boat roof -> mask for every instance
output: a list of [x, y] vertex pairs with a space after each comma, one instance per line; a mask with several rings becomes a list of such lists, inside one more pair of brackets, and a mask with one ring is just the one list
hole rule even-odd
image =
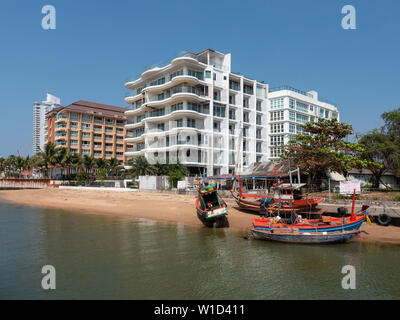
[[282, 189], [299, 189], [307, 184], [305, 183], [283, 183], [278, 185], [275, 187]]

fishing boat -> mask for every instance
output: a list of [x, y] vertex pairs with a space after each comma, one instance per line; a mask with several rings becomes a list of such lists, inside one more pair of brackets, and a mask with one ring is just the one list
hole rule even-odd
[[323, 216], [319, 219], [303, 219], [302, 216], [297, 214], [295, 210], [291, 210], [291, 218], [282, 218], [278, 215], [274, 217], [263, 217], [253, 219], [251, 231], [255, 238], [260, 239], [296, 243], [327, 243], [346, 242], [351, 240], [357, 235], [362, 224], [366, 221], [370, 223], [368, 216], [369, 212], [369, 206], [363, 206], [360, 213], [354, 214], [355, 191], [354, 190], [352, 212], [350, 217], [339, 217]]
[[196, 209], [197, 215], [201, 222], [207, 227], [228, 227], [229, 225], [227, 218], [228, 210], [227, 206], [225, 202], [218, 194], [217, 189], [215, 184], [207, 186], [202, 185], [199, 180], [198, 194], [196, 198]]
[[254, 230], [253, 235], [257, 238], [281, 242], [294, 243], [312, 244], [317, 243], [339, 243], [348, 242], [352, 240], [356, 235], [360, 233], [360, 230], [344, 231], [339, 231], [327, 233], [328, 232], [319, 232], [305, 233], [293, 231], [293, 232], [278, 231], [276, 232], [262, 232]]
[[[316, 206], [324, 199], [321, 197], [311, 198], [305, 197], [302, 193], [302, 188], [307, 185], [300, 182], [300, 173], [299, 168], [288, 173], [290, 181], [288, 184], [278, 180], [278, 174], [276, 177], [276, 183], [272, 186], [270, 195], [266, 194], [262, 194], [242, 193], [242, 184], [240, 175], [238, 176], [239, 190], [237, 191], [232, 188], [231, 193], [239, 208], [256, 212], [260, 212], [262, 206], [266, 207], [278, 204], [283, 209], [315, 210]], [[292, 172], [297, 172], [298, 181], [299, 183], [292, 183]]]

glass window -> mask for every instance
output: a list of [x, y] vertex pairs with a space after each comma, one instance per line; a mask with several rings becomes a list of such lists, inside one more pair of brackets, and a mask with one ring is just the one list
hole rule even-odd
[[77, 113], [70, 113], [70, 120], [79, 120], [79, 114]]
[[296, 110], [303, 112], [308, 113], [308, 104], [305, 104], [298, 101], [296, 101]]
[[225, 117], [225, 106], [222, 106], [214, 104], [213, 113], [214, 116], [221, 117]]
[[295, 100], [293, 98], [289, 98], [289, 107], [292, 109], [296, 108], [295, 107]]
[[90, 130], [91, 126], [92, 125], [88, 124], [82, 123], [81, 128], [84, 130]]
[[275, 99], [271, 99], [271, 109], [279, 109], [283, 108], [284, 104], [284, 98], [273, 98]]

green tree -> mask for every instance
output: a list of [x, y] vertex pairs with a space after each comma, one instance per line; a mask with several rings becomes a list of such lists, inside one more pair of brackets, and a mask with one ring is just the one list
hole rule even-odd
[[381, 131], [388, 135], [392, 144], [397, 148], [393, 152], [390, 163], [388, 164], [388, 168], [400, 178], [400, 107], [392, 111], [384, 112], [381, 116], [385, 123]]
[[83, 158], [82, 162], [84, 169], [85, 167], [85, 172], [88, 173], [90, 172], [91, 175], [93, 175], [93, 168], [95, 164], [95, 162], [94, 158], [93, 158], [88, 155], [84, 155]]
[[56, 154], [56, 147], [54, 143], [50, 142], [45, 145], [45, 146], [43, 151], [39, 153], [39, 155], [42, 159], [41, 164], [44, 168], [45, 170], [45, 176], [49, 178], [49, 168], [50, 168], [56, 165], [57, 161]]
[[152, 165], [152, 170], [151, 170], [154, 175], [158, 176], [167, 175], [169, 171], [168, 165], [159, 163], [160, 162], [156, 162], [156, 163]]
[[77, 181], [81, 184], [85, 184], [89, 182], [90, 180], [88, 175], [87, 172], [83, 171], [81, 171], [77, 173], [76, 177]]
[[106, 168], [108, 165], [108, 163], [105, 159], [101, 158], [97, 158], [93, 161], [95, 161], [95, 166], [96, 164], [97, 168]]
[[115, 158], [113, 158], [108, 161], [108, 168], [110, 168], [113, 176], [117, 175], [117, 170], [120, 165], [120, 162]]
[[185, 176], [182, 171], [178, 169], [174, 169], [174, 170], [169, 171], [168, 175], [169, 183], [170, 183], [172, 187], [176, 188], [177, 186], [177, 182], [183, 179]]
[[143, 176], [151, 174], [153, 173], [152, 167], [144, 156], [137, 156], [139, 157], [135, 157], [130, 163], [130, 164], [132, 167], [131, 171], [133, 175], [138, 176]]
[[83, 159], [80, 154], [76, 153], [72, 153], [70, 159], [69, 158], [70, 165], [73, 169], [74, 168], [76, 174], [79, 172], [83, 165]]
[[396, 161], [396, 154], [398, 157], [399, 149], [399, 145], [396, 144], [390, 136], [381, 131], [375, 129], [370, 132], [364, 135], [360, 138], [358, 142], [363, 145], [364, 149], [362, 153], [363, 157], [371, 162], [378, 163], [381, 165], [379, 166], [369, 166], [368, 169], [370, 169], [373, 175], [373, 178], [371, 182], [373, 188], [379, 188], [381, 181], [381, 176], [391, 168], [393, 168]]
[[100, 168], [97, 170], [97, 174], [96, 178], [101, 181], [101, 185], [104, 185], [104, 180], [107, 178], [108, 174], [107, 169], [103, 167], [104, 168]]
[[2, 157], [0, 157], [0, 176], [2, 173], [3, 175], [6, 167], [6, 159]]
[[14, 176], [15, 174], [16, 156], [14, 155], [9, 155], [5, 162], [5, 175], [8, 176]]
[[54, 162], [55, 167], [62, 168], [63, 173], [65, 170], [66, 163], [69, 159], [68, 157], [69, 153], [67, 148], [63, 147], [59, 148], [56, 148], [55, 157], [55, 164]]
[[356, 143], [346, 142], [345, 138], [353, 133], [352, 125], [338, 122], [336, 119], [328, 120], [321, 119], [317, 122], [309, 122], [303, 125], [304, 129], [304, 134], [298, 135], [286, 146], [282, 157], [282, 161], [286, 162], [290, 161], [291, 166], [299, 167], [301, 171], [311, 176], [310, 188], [315, 182], [317, 177], [323, 176], [328, 171], [335, 171], [346, 176], [351, 168], [370, 168], [375, 165], [379, 165], [362, 157], [361, 154], [364, 150], [363, 145]]

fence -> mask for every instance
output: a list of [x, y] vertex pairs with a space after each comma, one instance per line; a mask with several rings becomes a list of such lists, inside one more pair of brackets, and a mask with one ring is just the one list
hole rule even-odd
[[12, 178], [7, 178], [5, 179], [0, 179], [0, 188], [13, 189], [22, 189], [26, 188], [29, 189], [33, 188], [37, 189], [53, 187], [57, 187], [60, 185], [53, 180], [49, 179], [34, 179]]

